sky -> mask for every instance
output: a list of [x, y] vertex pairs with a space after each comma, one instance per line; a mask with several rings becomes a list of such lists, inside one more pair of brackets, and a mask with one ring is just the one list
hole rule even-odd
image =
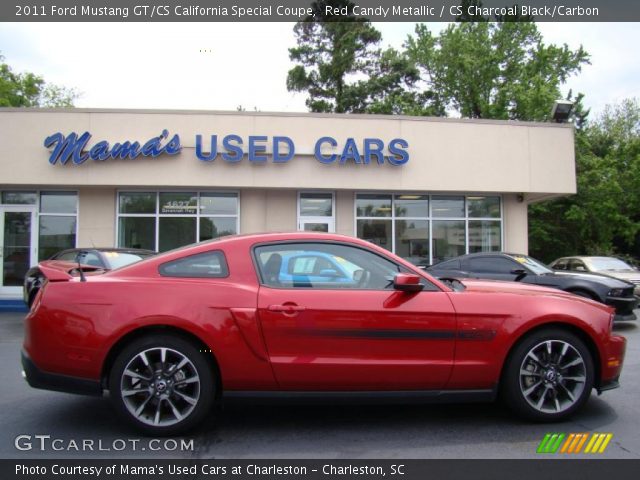
[[[295, 44], [292, 23], [0, 23], [0, 52], [14, 71], [29, 71], [42, 76], [49, 82], [76, 88], [81, 94], [75, 105], [79, 107], [221, 110], [235, 110], [240, 106], [248, 110], [295, 112], [307, 112], [304, 94], [287, 92], [286, 73], [292, 67], [287, 49]], [[571, 78], [563, 89], [584, 93], [586, 106], [596, 115], [608, 104], [618, 103], [625, 98], [640, 97], [640, 65], [636, 48], [640, 43], [640, 23], [539, 23], [539, 28], [546, 43], [567, 44], [573, 49], [582, 44], [591, 56], [591, 65], [584, 66], [581, 73]], [[415, 27], [413, 23], [374, 23], [383, 35], [383, 46], [390, 45], [399, 48]], [[438, 31], [447, 24], [434, 23], [429, 28]]]

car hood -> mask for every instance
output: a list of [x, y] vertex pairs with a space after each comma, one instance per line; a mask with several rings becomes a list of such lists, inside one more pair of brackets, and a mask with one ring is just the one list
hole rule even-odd
[[597, 273], [586, 273], [564, 272], [554, 271], [556, 272], [541, 275], [546, 278], [553, 278], [568, 277], [595, 282], [606, 285], [610, 288], [627, 288], [634, 285], [626, 281], [610, 276]]
[[527, 295], [538, 295], [567, 297], [565, 296], [575, 297], [575, 295], [553, 288], [517, 282], [481, 279], [469, 279], [466, 278], [458, 280], [466, 287], [467, 292], [502, 292]]
[[622, 271], [608, 270], [604, 270], [599, 272], [599, 273], [622, 280], [627, 281], [634, 283], [640, 283], [640, 271]]

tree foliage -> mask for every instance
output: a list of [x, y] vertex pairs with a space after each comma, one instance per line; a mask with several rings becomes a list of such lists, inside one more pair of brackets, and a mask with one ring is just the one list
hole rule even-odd
[[4, 62], [4, 57], [0, 54], [0, 107], [72, 107], [75, 100], [79, 95], [76, 90], [69, 88], [45, 82], [43, 78], [30, 72], [18, 73], [14, 72], [10, 66]]
[[[416, 91], [415, 85], [420, 79], [418, 69], [404, 53], [391, 48], [380, 49], [381, 34], [367, 18], [352, 15], [354, 4], [349, 0], [318, 0], [312, 3], [313, 14], [296, 24], [294, 28], [297, 46], [289, 49], [290, 58], [296, 65], [288, 72], [287, 87], [289, 91], [306, 92], [308, 96], [306, 103], [311, 112], [359, 113], [406, 113], [418, 115], [433, 115], [444, 114], [443, 110], [436, 109], [431, 103], [432, 95]], [[347, 10], [350, 15], [334, 15], [326, 13], [326, 6]]]
[[581, 253], [598, 255], [629, 254], [640, 258], [640, 106], [636, 99], [623, 101], [620, 105], [607, 107], [598, 119], [576, 133], [576, 153], [577, 195], [529, 206], [529, 226], [530, 248], [533, 255], [548, 261], [561, 256]]
[[429, 91], [434, 91], [440, 104], [466, 118], [488, 118], [492, 119], [542, 121], [548, 119], [554, 101], [560, 98], [560, 88], [572, 74], [579, 72], [583, 64], [588, 63], [588, 55], [581, 47], [574, 52], [566, 46], [545, 45], [535, 23], [528, 21], [476, 21], [451, 24], [438, 35], [433, 35], [425, 24], [417, 24], [414, 36], [409, 36], [406, 45], [407, 55], [420, 69], [422, 78]]

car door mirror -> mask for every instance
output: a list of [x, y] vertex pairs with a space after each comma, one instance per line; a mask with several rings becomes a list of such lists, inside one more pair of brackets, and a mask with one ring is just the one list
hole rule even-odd
[[421, 282], [421, 278], [417, 275], [400, 273], [395, 275], [393, 282], [393, 286], [395, 290], [411, 293], [418, 292], [422, 290], [424, 286]]

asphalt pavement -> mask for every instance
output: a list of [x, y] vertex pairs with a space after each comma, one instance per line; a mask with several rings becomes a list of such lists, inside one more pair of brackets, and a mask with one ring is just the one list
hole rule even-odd
[[22, 378], [19, 355], [23, 332], [23, 314], [2, 313], [0, 319], [0, 458], [279, 458], [380, 459], [483, 458], [541, 458], [535, 450], [546, 433], [600, 432], [613, 434], [613, 438], [603, 455], [581, 454], [577, 457], [602, 458], [640, 458], [640, 326], [635, 322], [619, 323], [614, 329], [628, 339], [627, 353], [621, 381], [622, 387], [599, 396], [594, 393], [583, 411], [569, 421], [550, 425], [529, 423], [518, 419], [500, 404], [343, 406], [330, 404], [307, 406], [270, 405], [225, 405], [214, 410], [207, 420], [193, 435], [177, 439], [161, 440], [143, 437], [116, 416], [107, 398], [88, 397], [31, 389]]

